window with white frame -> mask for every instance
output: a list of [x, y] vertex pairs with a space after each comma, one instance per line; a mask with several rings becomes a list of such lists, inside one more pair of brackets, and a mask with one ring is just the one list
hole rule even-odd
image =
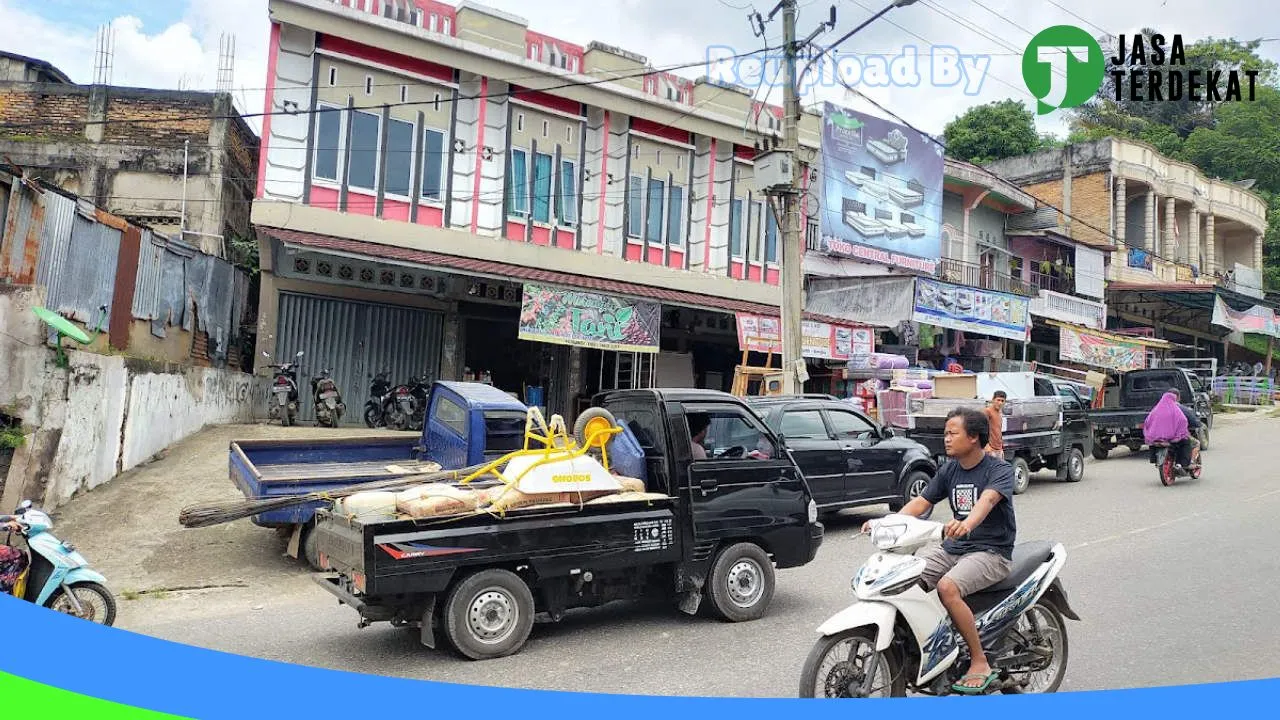
[[531, 215], [534, 222], [543, 223], [549, 223], [552, 203], [552, 191], [554, 183], [553, 172], [553, 155], [538, 152], [534, 154], [532, 186], [533, 186], [531, 201], [532, 209]]
[[429, 16], [428, 27], [429, 31], [433, 32], [437, 32], [438, 28], [438, 24], [439, 16], [433, 13]]
[[747, 233], [747, 242], [746, 255], [752, 262], [760, 262], [761, 249], [760, 244], [764, 204], [756, 199], [750, 203]]
[[529, 211], [528, 184], [528, 154], [524, 149], [513, 148], [511, 152], [510, 165], [506, 179], [508, 202], [508, 211], [510, 215], [519, 216], [527, 216]]
[[645, 240], [651, 243], [661, 243], [663, 239], [663, 217], [665, 189], [665, 182], [657, 178], [650, 178], [648, 186], [648, 194], [646, 200]]
[[678, 247], [684, 245], [685, 211], [685, 189], [681, 185], [673, 183], [670, 188], [666, 212], [667, 213], [666, 240], [668, 245]]
[[745, 201], [739, 198], [734, 198], [731, 202], [730, 210], [729, 233], [730, 256], [734, 258], [741, 258], [743, 254], [743, 205]]
[[318, 104], [315, 116], [313, 178], [337, 182], [340, 176], [342, 135], [345, 114], [339, 106]]
[[414, 123], [392, 118], [388, 120], [387, 129], [386, 156], [384, 164], [384, 191], [386, 195], [408, 198], [411, 191], [414, 142]]
[[444, 132], [430, 128], [425, 128], [423, 132], [423, 153], [420, 195], [425, 199], [440, 202], [444, 201], [445, 174], [448, 164], [448, 156], [445, 141], [446, 137]]
[[643, 229], [643, 217], [645, 190], [643, 185], [644, 179], [637, 175], [632, 175], [629, 179], [627, 191], [627, 235], [636, 238], [641, 236]]
[[[576, 162], [562, 159], [559, 182], [557, 182], [554, 156], [543, 152], [531, 153], [524, 149], [514, 147], [511, 151], [511, 165], [506, 183], [509, 202], [509, 215], [530, 218], [537, 223], [551, 223], [553, 211], [566, 224], [576, 223]], [[565, 183], [566, 165], [568, 165], [569, 183]]]
[[556, 215], [560, 224], [566, 226], [574, 226], [577, 222], [577, 216], [578, 200], [576, 163], [572, 160], [561, 159], [559, 186], [556, 200], [557, 204]]
[[351, 111], [350, 166], [348, 170], [348, 183], [351, 187], [369, 190], [376, 190], [376, 186], [381, 126], [381, 117], [377, 114], [361, 111]]
[[444, 17], [442, 23], [443, 33], [447, 35], [451, 34], [451, 22], [449, 17]]
[[765, 263], [776, 264], [778, 261], [778, 248], [779, 228], [776, 216], [771, 205], [766, 209], [765, 250]]

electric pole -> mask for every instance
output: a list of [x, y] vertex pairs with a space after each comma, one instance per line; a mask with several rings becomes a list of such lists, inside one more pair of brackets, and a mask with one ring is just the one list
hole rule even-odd
[[781, 325], [783, 352], [784, 384], [783, 392], [789, 394], [803, 392], [804, 368], [802, 331], [804, 296], [804, 275], [803, 270], [804, 240], [800, 222], [799, 202], [803, 179], [803, 166], [798, 157], [800, 109], [798, 94], [796, 69], [798, 52], [796, 38], [797, 0], [782, 0], [785, 74], [783, 132], [782, 150], [790, 156], [791, 183], [781, 194], [783, 213], [781, 225], [782, 259], [782, 284]]

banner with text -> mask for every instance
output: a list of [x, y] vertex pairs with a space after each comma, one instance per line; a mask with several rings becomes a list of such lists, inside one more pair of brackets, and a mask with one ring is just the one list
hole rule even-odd
[[917, 322], [968, 332], [972, 332], [1024, 342], [1028, 340], [1030, 318], [1028, 298], [1012, 294], [983, 290], [917, 277], [915, 300], [912, 319]]
[[1255, 305], [1244, 311], [1233, 310], [1227, 306], [1220, 296], [1215, 296], [1212, 323], [1238, 332], [1260, 334], [1276, 337], [1280, 337], [1280, 320], [1271, 309]]
[[1060, 337], [1059, 354], [1063, 359], [1120, 372], [1142, 369], [1146, 367], [1146, 352], [1144, 346], [1138, 343], [1127, 342], [1110, 337], [1081, 330], [1064, 327], [1060, 327]]
[[524, 283], [518, 335], [519, 339], [623, 352], [658, 353], [661, 324], [660, 304], [653, 302], [619, 298], [598, 293], [551, 287]]
[[[802, 327], [802, 356], [807, 358], [842, 361], [847, 361], [851, 355], [868, 354], [874, 350], [874, 332], [870, 327], [849, 326], [804, 320]], [[740, 349], [764, 353], [782, 353], [781, 318], [741, 313], [736, 316]]]

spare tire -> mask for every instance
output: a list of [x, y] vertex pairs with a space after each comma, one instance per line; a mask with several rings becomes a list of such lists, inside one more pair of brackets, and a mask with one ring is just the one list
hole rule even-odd
[[581, 445], [585, 445], [587, 441], [587, 435], [589, 431], [595, 431], [595, 427], [600, 425], [602, 420], [608, 423], [608, 427], [615, 427], [617, 423], [614, 417], [608, 410], [598, 407], [592, 407], [580, 414], [574, 423], [573, 434], [576, 441]]

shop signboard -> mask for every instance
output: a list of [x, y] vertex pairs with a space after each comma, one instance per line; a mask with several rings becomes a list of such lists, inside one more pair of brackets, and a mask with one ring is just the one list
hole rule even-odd
[[941, 225], [944, 160], [943, 148], [928, 136], [900, 124], [828, 103], [824, 107], [821, 147], [823, 174], [820, 230], [823, 250], [828, 254], [905, 268], [928, 274], [935, 273], [941, 252]]
[[[874, 348], [874, 331], [868, 327], [842, 325], [804, 320], [802, 328], [802, 357], [825, 360], [847, 361], [852, 355], [870, 354]], [[782, 353], [781, 318], [743, 313], [737, 313], [737, 324], [740, 349], [763, 353]]]
[[622, 298], [607, 294], [524, 283], [518, 335], [518, 339], [623, 352], [658, 353], [661, 323], [660, 303]]
[[1079, 329], [1060, 326], [1059, 354], [1063, 359], [1088, 365], [1123, 372], [1146, 368], [1146, 349], [1141, 343], [1125, 341], [1111, 336]]
[[1220, 296], [1215, 295], [1212, 319], [1213, 324], [1228, 328], [1237, 332], [1259, 334], [1280, 337], [1280, 321], [1273, 310], [1266, 307], [1255, 305], [1244, 311], [1234, 310], [1227, 306]]
[[985, 290], [917, 277], [914, 309], [912, 319], [916, 322], [957, 330], [1024, 342], [1028, 340], [1030, 318], [1028, 298], [1012, 294]]

